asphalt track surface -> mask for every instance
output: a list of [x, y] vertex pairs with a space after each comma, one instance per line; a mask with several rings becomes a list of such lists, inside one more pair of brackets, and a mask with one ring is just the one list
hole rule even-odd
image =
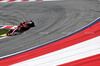
[[22, 35], [12, 36], [4, 39], [0, 39], [0, 57], [4, 56], [21, 51], [27, 49], [34, 47], [33, 48], [43, 45], [47, 43], [65, 36], [76, 31], [77, 30], [89, 24], [98, 17], [100, 17], [100, 1], [96, 0], [67, 0], [67, 1], [49, 2], [31, 2], [25, 3], [27, 2], [17, 3], [0, 3], [0, 25], [17, 25], [22, 22], [26, 20], [31, 19], [35, 22], [36, 26], [21, 34]]

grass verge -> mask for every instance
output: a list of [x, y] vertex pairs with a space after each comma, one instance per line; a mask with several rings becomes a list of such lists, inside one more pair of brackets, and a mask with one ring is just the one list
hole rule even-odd
[[0, 35], [7, 33], [9, 31], [6, 29], [0, 29]]

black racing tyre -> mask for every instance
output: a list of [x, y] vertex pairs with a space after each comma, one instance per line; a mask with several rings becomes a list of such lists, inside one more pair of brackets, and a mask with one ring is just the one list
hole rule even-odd
[[8, 31], [7, 35], [10, 35], [13, 31], [13, 29], [12, 29]]
[[32, 21], [31, 27], [35, 27], [34, 21], [33, 23]]
[[35, 27], [35, 26], [34, 22], [33, 22], [26, 24], [30, 27]]

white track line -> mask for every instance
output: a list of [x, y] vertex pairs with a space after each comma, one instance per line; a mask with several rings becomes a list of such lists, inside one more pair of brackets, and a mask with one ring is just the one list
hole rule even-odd
[[3, 39], [9, 37], [7, 36], [3, 36], [5, 37], [1, 37], [0, 39]]

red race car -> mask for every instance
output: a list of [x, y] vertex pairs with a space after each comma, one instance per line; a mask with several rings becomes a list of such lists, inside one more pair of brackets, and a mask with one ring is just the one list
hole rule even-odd
[[35, 27], [35, 25], [33, 21], [31, 20], [27, 21], [22, 22], [24, 23], [19, 23], [21, 24], [14, 29], [10, 29], [7, 34], [7, 36], [17, 35], [20, 34], [25, 31], [31, 28], [31, 27]]

